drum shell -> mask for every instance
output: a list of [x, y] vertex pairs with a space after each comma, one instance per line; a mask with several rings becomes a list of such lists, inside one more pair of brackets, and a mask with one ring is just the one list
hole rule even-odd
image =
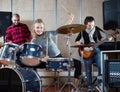
[[14, 69], [10, 68], [1, 68], [0, 71], [0, 92], [41, 92], [41, 81], [39, 76], [35, 71], [31, 69], [17, 68]]
[[16, 52], [18, 49], [18, 45], [13, 43], [5, 43], [5, 44], [1, 51], [0, 58], [0, 62], [2, 62], [2, 64], [7, 65], [11, 64], [15, 64], [16, 62], [15, 63], [16, 59]]
[[64, 70], [64, 71], [68, 70], [69, 58], [49, 58], [47, 61], [46, 66], [47, 70], [55, 71], [58, 70]]
[[40, 63], [41, 59], [41, 53], [42, 49], [41, 46], [37, 45], [33, 43], [25, 43], [22, 48], [23, 48], [22, 51], [22, 53], [20, 57], [21, 57], [22, 61], [23, 64], [29, 66], [36, 66]]

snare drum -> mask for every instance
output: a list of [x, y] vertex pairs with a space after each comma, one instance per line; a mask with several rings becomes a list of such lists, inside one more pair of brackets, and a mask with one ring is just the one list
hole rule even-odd
[[26, 43], [23, 45], [22, 56], [21, 54], [22, 62], [23, 64], [29, 66], [36, 66], [40, 64], [40, 60], [41, 48], [40, 46], [33, 43]]
[[41, 81], [39, 75], [33, 70], [31, 69], [17, 68], [12, 69], [14, 68], [1, 68], [0, 71], [0, 92], [41, 92]]
[[0, 63], [1, 63], [5, 65], [12, 65], [10, 64], [14, 65], [17, 63], [15, 63], [16, 59], [16, 52], [18, 48], [18, 45], [13, 43], [5, 43], [3, 48], [2, 49], [0, 56]]
[[49, 71], [50, 70], [54, 71], [59, 70], [68, 70], [68, 68], [69, 58], [50, 58], [47, 60], [46, 67]]

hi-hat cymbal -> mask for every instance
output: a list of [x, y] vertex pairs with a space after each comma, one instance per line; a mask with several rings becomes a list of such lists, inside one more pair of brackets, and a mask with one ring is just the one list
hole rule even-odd
[[79, 24], [69, 24], [71, 25], [66, 25], [62, 26], [57, 29], [58, 33], [62, 34], [75, 33], [81, 32], [85, 30], [86, 26], [85, 28], [85, 25]]
[[93, 44], [83, 44], [79, 45], [74, 45], [70, 47], [78, 48], [81, 48], [94, 46]]

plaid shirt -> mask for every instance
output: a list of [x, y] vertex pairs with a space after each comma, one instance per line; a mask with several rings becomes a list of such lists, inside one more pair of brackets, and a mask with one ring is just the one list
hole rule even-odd
[[25, 43], [26, 42], [31, 40], [32, 38], [31, 34], [26, 24], [21, 23], [17, 25], [12, 25], [9, 27], [8, 28], [6, 31], [6, 37], [5, 38], [6, 42], [10, 42], [10, 41], [16, 44], [19, 44], [20, 45]]

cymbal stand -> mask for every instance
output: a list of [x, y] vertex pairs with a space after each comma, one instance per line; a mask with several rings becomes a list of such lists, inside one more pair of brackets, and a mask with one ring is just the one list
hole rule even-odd
[[78, 86], [80, 90], [80, 92], [84, 92], [83, 88], [84, 90], [84, 82], [85, 82], [87, 77], [85, 77], [87, 76], [83, 74], [84, 70], [83, 72], [84, 59], [83, 61], [83, 55], [81, 55], [80, 59], [82, 63], [81, 64], [81, 77], [80, 75]]
[[44, 92], [47, 92], [51, 84], [54, 84], [54, 92], [58, 92], [59, 88], [59, 71], [56, 70], [54, 71], [55, 75], [53, 82], [48, 85]]
[[[71, 64], [72, 66], [71, 61], [72, 61], [71, 54], [71, 49], [70, 45], [71, 47], [70, 40], [70, 36], [72, 35], [68, 35], [67, 37], [67, 41], [66, 46], [67, 44], [68, 48], [69, 53], [68, 51], [69, 56], [68, 67], [68, 80], [62, 87], [59, 91], [59, 92], [63, 92], [61, 91], [63, 90], [65, 86], [70, 85], [68, 86], [72, 85], [77, 91], [79, 91], [77, 87], [75, 86], [73, 82], [71, 82], [71, 77], [70, 79], [71, 75]], [[69, 91], [67, 92], [70, 92], [70, 88], [69, 86]]]

